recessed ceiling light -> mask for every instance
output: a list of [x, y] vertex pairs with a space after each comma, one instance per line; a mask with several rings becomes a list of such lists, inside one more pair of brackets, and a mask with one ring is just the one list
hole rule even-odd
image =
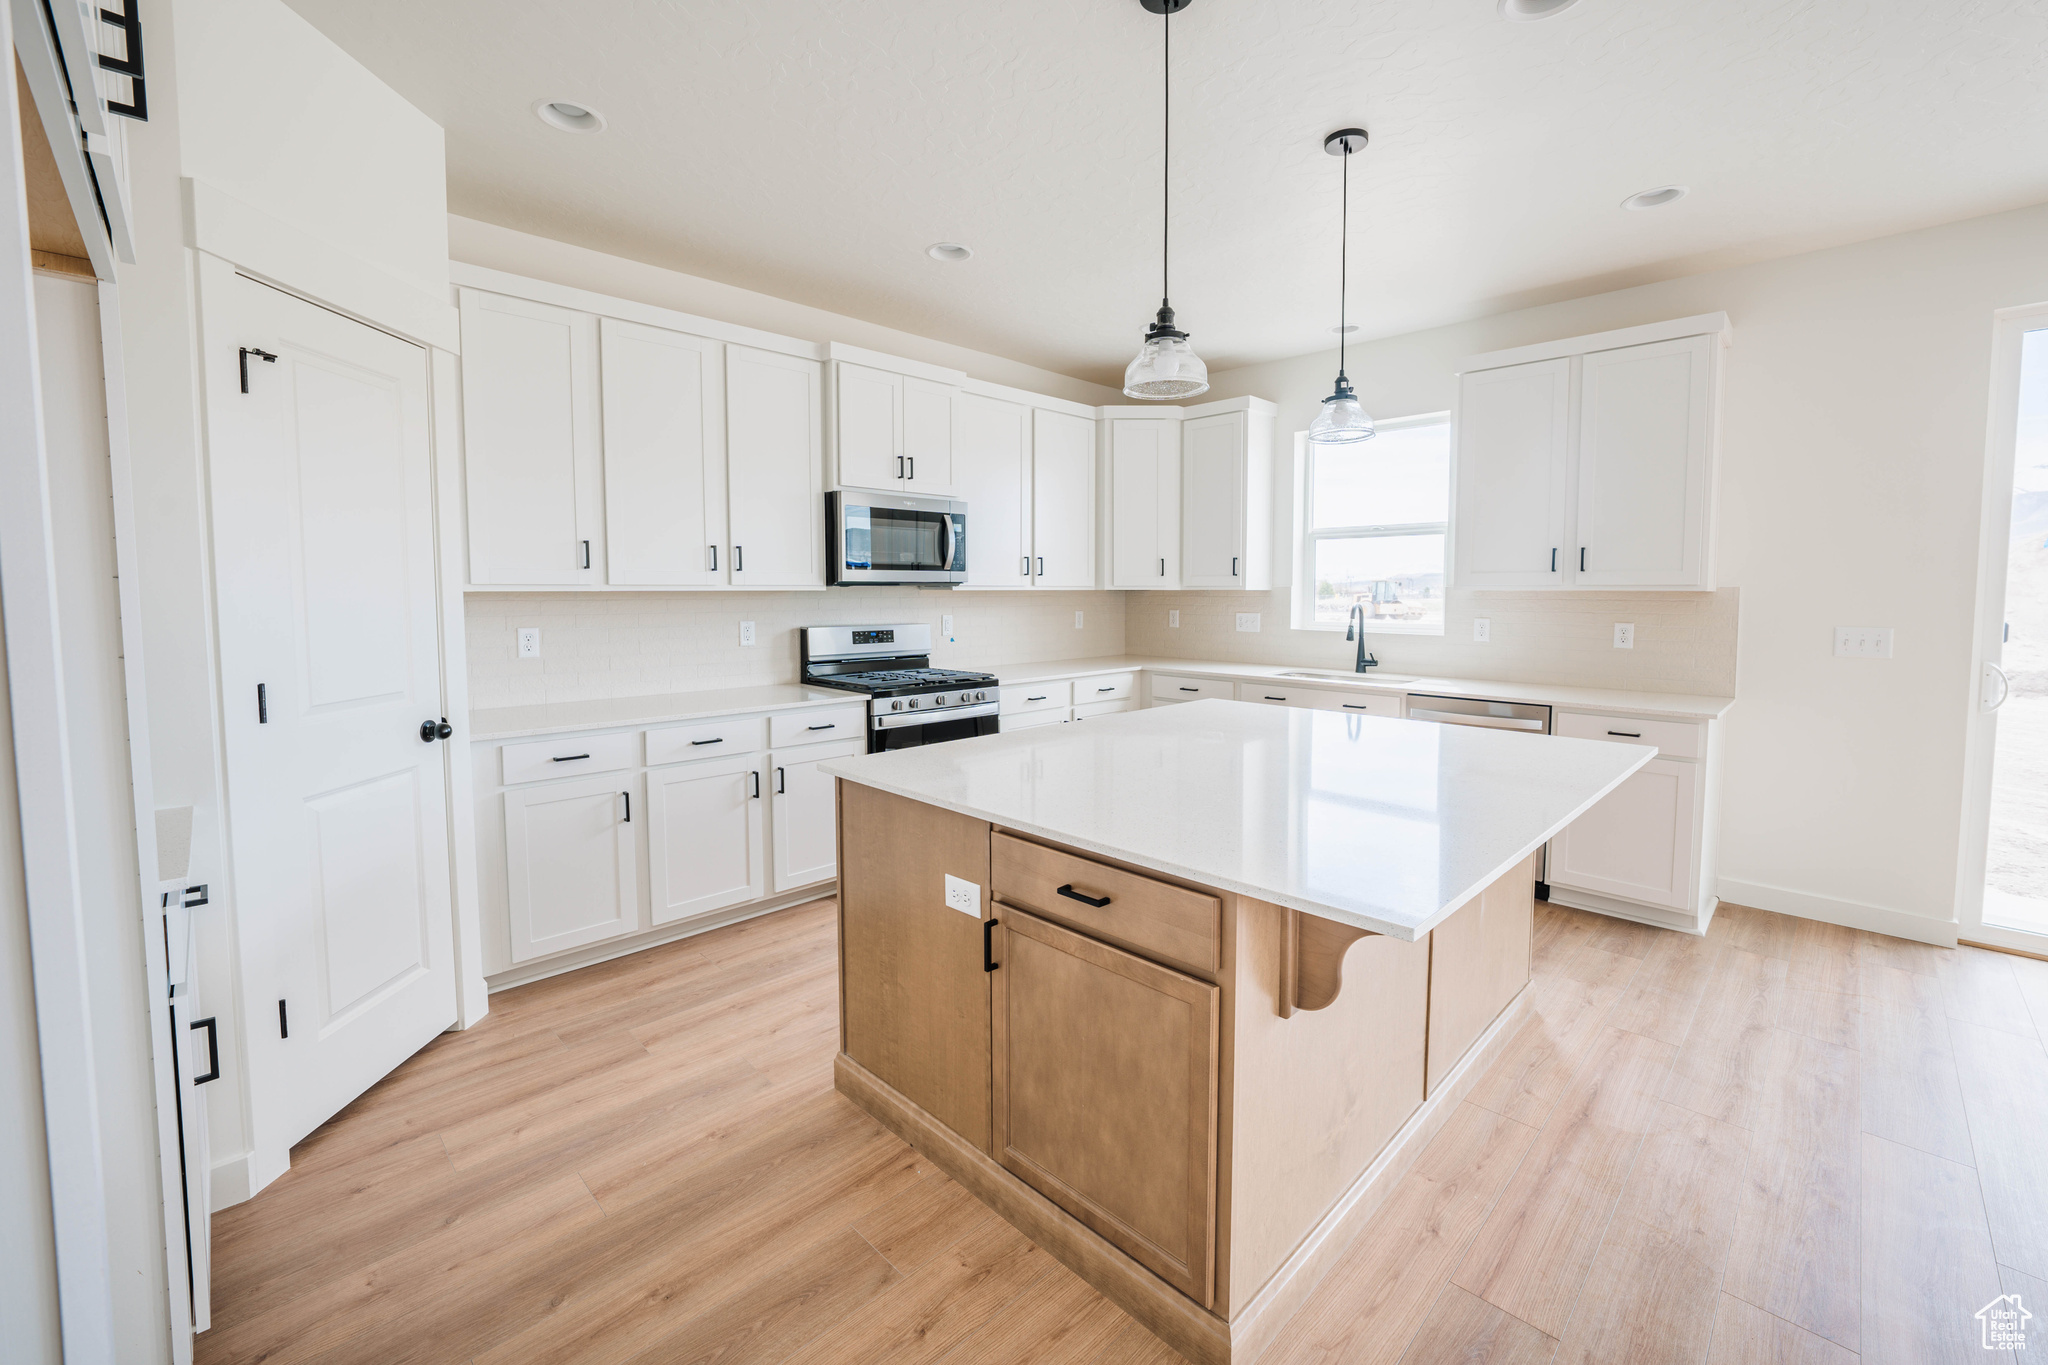
[[537, 117], [546, 124], [561, 131], [576, 133], [590, 133], [603, 130], [607, 125], [603, 115], [585, 105], [565, 100], [540, 100], [531, 106]]
[[1505, 20], [1519, 22], [1533, 21], [1554, 17], [1577, 4], [1579, 0], [1499, 0], [1499, 14]]
[[1669, 204], [1685, 196], [1688, 192], [1688, 187], [1680, 185], [1669, 185], [1633, 194], [1621, 201], [1621, 207], [1631, 210], [1646, 210]]
[[932, 243], [927, 249], [927, 254], [933, 259], [944, 262], [958, 262], [968, 260], [973, 254], [970, 248], [961, 244], [949, 242]]

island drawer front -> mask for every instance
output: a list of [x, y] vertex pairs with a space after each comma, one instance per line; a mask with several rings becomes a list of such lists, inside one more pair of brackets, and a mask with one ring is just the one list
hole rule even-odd
[[1138, 709], [1139, 704], [1137, 698], [1128, 698], [1121, 700], [1112, 700], [1076, 705], [1073, 709], [1073, 717], [1076, 721], [1099, 716], [1120, 713], [1126, 711]]
[[1152, 674], [1151, 679], [1151, 697], [1159, 701], [1190, 701], [1212, 698], [1235, 699], [1236, 688], [1231, 682], [1169, 674]]
[[1077, 679], [1072, 683], [1076, 706], [1132, 698], [1136, 693], [1138, 675], [1134, 672]]
[[1645, 718], [1591, 714], [1561, 713], [1555, 719], [1555, 733], [1564, 736], [1655, 746], [1664, 758], [1697, 759], [1704, 751], [1703, 723], [1689, 721], [1668, 721]]
[[778, 748], [802, 744], [866, 737], [867, 711], [865, 704], [851, 705], [778, 714], [771, 717], [769, 723], [771, 747]]
[[991, 890], [997, 897], [1179, 966], [1214, 973], [1219, 963], [1220, 907], [1219, 898], [996, 831], [992, 836]]
[[501, 749], [503, 782], [508, 785], [636, 767], [637, 733], [623, 732], [600, 735], [553, 739], [505, 745]]
[[646, 761], [650, 766], [690, 760], [756, 752], [765, 747], [767, 724], [763, 718], [728, 719], [704, 724], [650, 730], [646, 732]]
[[1051, 683], [1021, 684], [1005, 686], [1000, 689], [999, 712], [1003, 715], [1021, 714], [1025, 712], [1064, 708], [1071, 704], [1072, 684], [1065, 680]]

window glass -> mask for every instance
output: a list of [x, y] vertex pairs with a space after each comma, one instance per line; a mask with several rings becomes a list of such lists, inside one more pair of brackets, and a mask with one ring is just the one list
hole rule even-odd
[[1395, 623], [1406, 627], [1442, 627], [1444, 600], [1444, 535], [1436, 534], [1317, 539], [1314, 549], [1314, 612], [1317, 623], [1344, 625], [1354, 605], [1362, 607], [1369, 623]]
[[1442, 634], [1444, 614], [1445, 548], [1449, 511], [1449, 426], [1448, 413], [1383, 421], [1374, 439], [1354, 444], [1306, 445], [1306, 483], [1293, 616], [1296, 628], [1343, 628], [1354, 606], [1364, 612], [1370, 632]]
[[1352, 444], [1314, 447], [1313, 523], [1317, 528], [1381, 526], [1447, 521], [1449, 424], [1441, 420], [1410, 426], [1383, 425], [1373, 439]]

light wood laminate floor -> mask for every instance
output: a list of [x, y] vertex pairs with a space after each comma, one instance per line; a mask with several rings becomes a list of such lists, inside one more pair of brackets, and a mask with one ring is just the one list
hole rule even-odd
[[[1704, 940], [1539, 905], [1534, 1017], [1442, 1130], [1262, 1362], [1607, 1362], [1804, 1363], [1989, 1361], [1972, 1314], [2001, 1292], [2022, 1293], [2048, 1331], [2048, 964], [1969, 949], [1949, 951], [1725, 905]], [[540, 1363], [655, 1362], [1163, 1362], [1179, 1357], [831, 1090], [836, 1018], [832, 903], [819, 902], [498, 995], [483, 1025], [442, 1037], [305, 1141], [287, 1176], [214, 1220], [215, 1327], [198, 1341], [200, 1362]]]

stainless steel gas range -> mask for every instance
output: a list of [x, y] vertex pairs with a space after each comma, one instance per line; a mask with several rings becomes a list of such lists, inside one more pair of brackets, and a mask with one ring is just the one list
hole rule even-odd
[[802, 681], [808, 685], [843, 688], [869, 697], [868, 746], [870, 753], [998, 733], [998, 680], [991, 674], [931, 668], [929, 658], [931, 627], [920, 624], [810, 627], [801, 632]]

